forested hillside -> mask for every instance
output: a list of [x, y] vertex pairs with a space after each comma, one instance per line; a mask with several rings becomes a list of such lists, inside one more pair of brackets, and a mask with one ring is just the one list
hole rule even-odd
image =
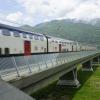
[[54, 20], [54, 21], [43, 23], [40, 24], [35, 26], [36, 27], [31, 27], [26, 25], [21, 27], [23, 28], [30, 31], [44, 33], [42, 34], [46, 34], [59, 37], [69, 39], [76, 41], [88, 43], [89, 43], [93, 44], [92, 43], [96, 45], [99, 45], [100, 43], [100, 28], [98, 24], [98, 26], [96, 25], [86, 24], [81, 22], [77, 22], [68, 20]]

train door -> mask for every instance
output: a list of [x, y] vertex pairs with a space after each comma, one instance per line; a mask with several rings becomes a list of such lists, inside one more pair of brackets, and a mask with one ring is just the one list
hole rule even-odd
[[24, 41], [24, 55], [31, 55], [31, 45], [30, 41]]
[[61, 44], [59, 44], [59, 52], [61, 52]]

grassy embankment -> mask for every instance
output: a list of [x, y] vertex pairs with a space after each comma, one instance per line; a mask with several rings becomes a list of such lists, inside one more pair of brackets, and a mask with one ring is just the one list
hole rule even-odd
[[56, 86], [56, 82], [39, 91], [36, 93], [32, 94], [33, 97], [37, 98], [37, 100], [100, 100], [100, 66], [96, 67], [95, 65], [94, 68], [94, 72], [82, 72], [80, 68], [78, 71], [78, 78], [81, 84], [80, 88], [69, 88], [65, 86], [66, 87]]

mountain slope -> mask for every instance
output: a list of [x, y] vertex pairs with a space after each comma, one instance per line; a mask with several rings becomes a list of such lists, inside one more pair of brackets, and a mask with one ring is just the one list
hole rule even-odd
[[[70, 39], [75, 41], [86, 42], [84, 43], [89, 43], [93, 44], [92, 43], [96, 45], [99, 45], [100, 43], [100, 26], [95, 25], [97, 26], [95, 26], [90, 24], [86, 24], [81, 22], [77, 22], [69, 20], [54, 20], [54, 21], [43, 23], [40, 24], [32, 28], [31, 27], [31, 31], [38, 32], [45, 34], [46, 34], [62, 38]], [[24, 29], [26, 29], [25, 26]]]

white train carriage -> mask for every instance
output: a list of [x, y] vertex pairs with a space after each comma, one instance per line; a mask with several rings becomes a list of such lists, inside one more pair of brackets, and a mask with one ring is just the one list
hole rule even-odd
[[77, 51], [77, 46], [76, 42], [72, 41], [71, 44], [72, 51], [71, 49], [72, 53], [73, 51]]
[[77, 42], [76, 43], [77, 47], [77, 51], [81, 51], [81, 43]]
[[[23, 41], [23, 40], [18, 37], [12, 36], [12, 33], [14, 32], [11, 32], [6, 29], [0, 29], [0, 50], [1, 48], [0, 53], [1, 55], [12, 54], [19, 54], [24, 53], [24, 49], [23, 44], [24, 46]], [[17, 34], [17, 32], [14, 33]]]
[[49, 36], [48, 39], [48, 52], [59, 52], [60, 51], [59, 48], [59, 42], [57, 38]]
[[81, 51], [85, 51], [86, 50], [86, 46], [83, 44], [81, 44]]
[[31, 42], [31, 49], [32, 47], [31, 51], [32, 53], [36, 53], [47, 52], [47, 40], [45, 36], [41, 35], [33, 35], [33, 38]]
[[67, 47], [65, 48], [68, 48], [68, 51], [80, 51], [80, 47], [78, 43], [78, 42], [73, 41], [69, 40], [67, 40], [67, 46], [66, 44]]
[[91, 46], [88, 44], [81, 44], [81, 51], [88, 51], [92, 50]]
[[86, 44], [86, 49], [87, 51], [92, 50], [90, 51], [95, 50], [98, 48], [95, 46], [93, 46], [89, 44], [87, 46]]
[[72, 51], [71, 44], [69, 40], [67, 40], [59, 38], [53, 37], [49, 37], [48, 40], [49, 41], [48, 44], [48, 48], [49, 48], [48, 52], [63, 52]]
[[61, 50], [62, 52], [66, 52], [67, 50], [66, 46], [66, 42], [65, 41], [61, 41]]
[[95, 46], [91, 46], [91, 50], [97, 50], [97, 47]]
[[67, 40], [63, 40], [62, 45], [62, 51], [69, 52], [67, 51], [72, 51], [71, 41]]
[[48, 39], [48, 49], [49, 47], [48, 52], [63, 52], [76, 51], [80, 51], [80, 46], [78, 42], [73, 41], [59, 38], [49, 36]]
[[41, 53], [58, 52], [65, 52], [72, 51], [70, 52], [79, 51], [91, 50], [95, 50], [98, 48], [92, 45], [82, 44], [81, 44], [77, 42], [68, 40], [55, 37], [43, 35], [43, 34], [29, 32], [19, 29], [15, 27], [7, 26], [9, 25], [0, 24], [0, 56], [3, 55], [13, 54], [17, 55], [15, 54], [31, 55], [33, 53]]
[[75, 51], [79, 51], [79, 46], [77, 42], [69, 40], [62, 40], [65, 42], [62, 42], [62, 51], [73, 51], [71, 52]]
[[36, 53], [47, 52], [47, 41], [44, 35], [40, 34], [33, 34], [29, 32], [25, 32], [23, 31], [10, 28], [6, 27], [0, 27], [0, 55], [13, 54], [20, 54], [29, 55], [33, 53]]

